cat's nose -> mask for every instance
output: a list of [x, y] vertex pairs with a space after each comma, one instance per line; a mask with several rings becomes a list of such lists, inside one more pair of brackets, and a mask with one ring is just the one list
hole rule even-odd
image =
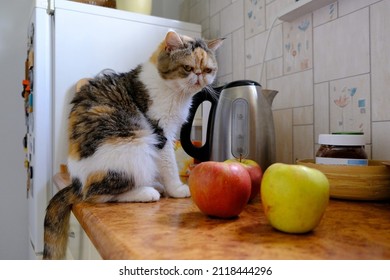
[[194, 72], [196, 73], [195, 74], [198, 76], [199, 76], [203, 73], [199, 70]]

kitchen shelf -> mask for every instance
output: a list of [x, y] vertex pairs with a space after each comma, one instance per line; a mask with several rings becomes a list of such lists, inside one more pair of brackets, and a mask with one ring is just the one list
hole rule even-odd
[[335, 0], [298, 0], [300, 1], [294, 3], [290, 6], [283, 10], [281, 14], [279, 15], [279, 19], [285, 21], [290, 22], [306, 14], [313, 12], [313, 11], [330, 4], [336, 2]]

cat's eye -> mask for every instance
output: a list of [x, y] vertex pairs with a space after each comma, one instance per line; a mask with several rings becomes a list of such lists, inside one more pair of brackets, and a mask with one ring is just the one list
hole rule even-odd
[[212, 72], [214, 70], [210, 68], [206, 68], [205, 67], [204, 72], [208, 74]]
[[184, 70], [188, 72], [192, 71], [193, 69], [194, 68], [189, 65], [183, 65]]

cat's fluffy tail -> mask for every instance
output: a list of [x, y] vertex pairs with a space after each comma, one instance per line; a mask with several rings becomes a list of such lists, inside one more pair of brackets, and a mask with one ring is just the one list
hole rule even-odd
[[44, 222], [44, 244], [43, 259], [62, 259], [65, 257], [68, 239], [69, 221], [72, 205], [80, 199], [74, 192], [73, 183], [58, 192], [51, 200], [46, 210], [46, 214]]

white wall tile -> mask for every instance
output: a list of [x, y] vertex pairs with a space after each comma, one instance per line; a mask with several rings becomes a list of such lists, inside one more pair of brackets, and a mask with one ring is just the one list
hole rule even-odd
[[190, 22], [197, 23], [199, 24], [203, 20], [209, 16], [209, 0], [201, 0], [203, 1], [198, 1], [191, 7], [190, 16]]
[[304, 125], [300, 126], [293, 126], [293, 160], [295, 163], [297, 159], [313, 159], [314, 157], [314, 152], [313, 129], [313, 125]]
[[264, 55], [266, 37], [267, 37], [266, 31], [250, 38], [245, 41], [245, 47], [246, 53], [245, 51], [246, 66], [249, 67], [261, 63]]
[[[249, 67], [261, 63], [263, 63], [263, 59], [268, 60], [278, 57], [282, 56], [282, 29], [280, 25], [273, 29], [269, 37], [269, 41], [267, 47], [266, 45], [267, 36], [267, 32], [263, 32], [250, 38], [245, 41], [245, 54], [246, 66]], [[266, 48], [267, 48], [267, 52], [264, 58], [264, 53]]]
[[210, 25], [209, 29], [210, 35], [209, 33], [210, 38], [219, 38], [223, 36], [221, 36], [220, 25], [220, 14], [218, 13], [211, 17], [210, 18]]
[[233, 66], [233, 62], [232, 41], [232, 36], [230, 35], [225, 38], [225, 39], [222, 46], [219, 49], [217, 53], [217, 59], [219, 68], [218, 71], [218, 75], [221, 76], [232, 73]]
[[366, 8], [325, 24], [319, 26], [314, 29], [314, 45], [314, 79], [316, 83], [370, 72], [369, 45], [369, 21], [368, 8]]
[[372, 83], [372, 120], [377, 121], [390, 120], [390, 29], [390, 1], [386, 0], [373, 5], [371, 9], [371, 58], [372, 71], [371, 75]]
[[273, 109], [279, 109], [295, 107], [313, 105], [313, 75], [311, 70], [307, 70], [309, 71], [300, 72], [293, 74], [274, 79], [269, 80], [267, 84], [269, 88], [270, 88], [280, 91], [275, 98], [273, 105]]
[[201, 22], [202, 33], [202, 37], [208, 39], [213, 39], [215, 38], [210, 38], [210, 18], [208, 17]]
[[364, 148], [365, 148], [365, 151], [367, 155], [368, 159], [373, 159], [372, 156], [372, 145], [366, 144]]
[[315, 136], [314, 138], [316, 143], [318, 143], [318, 138], [319, 134], [328, 134], [330, 129], [329, 118], [329, 85], [328, 81], [323, 83], [314, 85], [314, 128]]
[[247, 67], [245, 73], [245, 78], [248, 79], [253, 80], [259, 82], [265, 89], [266, 81], [265, 83], [264, 74], [262, 81], [260, 81], [261, 69], [262, 64], [258, 64], [251, 67]]
[[279, 77], [283, 75], [283, 59], [284, 58], [280, 57], [266, 62], [266, 75], [267, 79], [273, 79]]
[[390, 150], [389, 146], [390, 140], [390, 121], [386, 121], [388, 122], [373, 122], [372, 127], [373, 140], [372, 143], [372, 159], [379, 160], [390, 160]]
[[211, 0], [210, 3], [210, 14], [211, 16], [218, 12], [219, 12], [224, 8], [230, 5], [232, 1], [230, 0]]
[[243, 1], [237, 1], [225, 8], [221, 11], [221, 35], [224, 36], [244, 26], [244, 5]]
[[339, 5], [339, 15], [342, 16], [357, 10], [365, 7], [372, 4], [382, 0], [340, 0], [342, 1], [337, 1], [339, 2], [338, 7]]
[[[269, 60], [274, 58], [281, 57], [283, 54], [283, 35], [282, 26], [283, 25], [279, 24], [272, 29], [270, 34], [269, 37], [269, 41], [267, 46], [266, 55], [266, 60]], [[264, 44], [268, 43], [264, 41], [263, 44]]]
[[304, 107], [299, 107], [293, 108], [293, 125], [302, 125], [313, 124], [313, 106], [302, 106]]
[[313, 12], [313, 26], [317, 26], [321, 24], [323, 24], [332, 20], [336, 19], [338, 14], [338, 5], [337, 1], [333, 3], [323, 7]]
[[232, 81], [233, 81], [232, 74], [228, 74], [223, 76], [218, 76], [217, 79], [216, 84], [217, 86], [221, 86], [226, 84]]
[[295, 2], [295, 0], [276, 0], [274, 1], [269, 3], [269, 5], [267, 2], [266, 9], [266, 29], [267, 29], [271, 28], [272, 24], [276, 25], [281, 23], [281, 21], [276, 19], [278, 17], [282, 10], [286, 9], [287, 7]]
[[244, 36], [245, 38], [244, 32], [245, 34], [244, 28], [240, 28], [240, 29], [234, 32], [233, 31], [232, 44], [233, 66], [233, 78], [234, 80], [243, 79], [245, 78], [245, 49], [242, 44], [242, 42], [245, 42]]
[[292, 109], [287, 109], [283, 110], [279, 110], [273, 111], [275, 131], [276, 155], [276, 162], [291, 163], [293, 162], [293, 153], [292, 155], [293, 148], [293, 144], [292, 137], [293, 133], [292, 128], [293, 127], [292, 122]]

